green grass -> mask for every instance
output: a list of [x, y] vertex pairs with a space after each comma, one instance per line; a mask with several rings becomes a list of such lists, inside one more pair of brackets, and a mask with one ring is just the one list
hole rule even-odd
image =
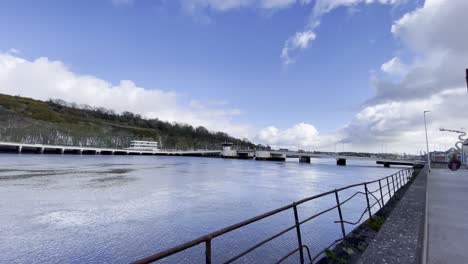
[[378, 231], [385, 222], [385, 219], [383, 217], [375, 215], [371, 219], [367, 220], [366, 225], [377, 231]]

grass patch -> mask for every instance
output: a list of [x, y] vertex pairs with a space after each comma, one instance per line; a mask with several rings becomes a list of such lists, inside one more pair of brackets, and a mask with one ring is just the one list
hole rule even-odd
[[325, 253], [329, 261], [336, 264], [345, 264], [346, 262], [346, 260], [337, 256], [334, 252], [329, 249], [327, 249], [326, 248]]
[[373, 229], [373, 230], [378, 231], [382, 226], [385, 222], [385, 219], [381, 216], [374, 215], [371, 219], [370, 219], [366, 221], [366, 225]]

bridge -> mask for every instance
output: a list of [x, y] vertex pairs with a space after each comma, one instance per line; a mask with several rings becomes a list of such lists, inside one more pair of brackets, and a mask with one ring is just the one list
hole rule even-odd
[[15, 153], [46, 154], [68, 154], [91, 155], [157, 155], [195, 156], [205, 156], [240, 159], [249, 159], [273, 161], [284, 161], [288, 158], [299, 158], [299, 162], [306, 163], [310, 163], [312, 158], [336, 159], [336, 164], [340, 166], [346, 166], [348, 160], [359, 160], [374, 161], [378, 164], [382, 164], [385, 167], [390, 167], [390, 165], [404, 165], [411, 166], [424, 163], [423, 161], [396, 159], [390, 159], [372, 156], [355, 156], [332, 154], [300, 151], [278, 150], [234, 150], [230, 148], [224, 148], [221, 150], [160, 150], [154, 151], [126, 149], [89, 147], [39, 144], [33, 144], [9, 142], [0, 142], [0, 152]]
[[243, 159], [254, 158], [258, 160], [284, 161], [287, 158], [299, 158], [299, 161], [305, 163], [310, 163], [312, 157], [313, 158], [336, 159], [337, 166], [346, 166], [348, 160], [357, 160], [374, 161], [378, 164], [382, 164], [385, 167], [390, 167], [390, 165], [398, 165], [411, 166], [419, 164], [424, 164], [425, 161], [401, 159], [392, 159], [374, 156], [343, 155], [300, 151], [278, 150], [241, 150], [223, 149], [221, 152], [221, 157], [228, 158], [238, 158]]
[[8, 142], [0, 142], [0, 152], [19, 153], [53, 154], [78, 154], [85, 155], [83, 154], [92, 155], [167, 155], [190, 156], [218, 156], [221, 151], [213, 150], [189, 150], [185, 151], [177, 150], [174, 151], [166, 150], [149, 151], [128, 149], [102, 148], [92, 147], [72, 146], [37, 144], [31, 144]]

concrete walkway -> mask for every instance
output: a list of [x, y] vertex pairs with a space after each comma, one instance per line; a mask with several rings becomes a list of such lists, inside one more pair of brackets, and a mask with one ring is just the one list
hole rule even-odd
[[461, 170], [454, 172], [447, 169], [434, 169], [430, 174], [428, 180], [428, 256], [427, 263], [432, 264], [459, 263], [468, 263], [468, 170]]
[[362, 255], [358, 262], [360, 264], [374, 264], [378, 263], [387, 264], [399, 263], [403, 264], [420, 263], [420, 258], [422, 253], [425, 210], [425, 201], [427, 177], [426, 171], [422, 171], [399, 201], [382, 227]]

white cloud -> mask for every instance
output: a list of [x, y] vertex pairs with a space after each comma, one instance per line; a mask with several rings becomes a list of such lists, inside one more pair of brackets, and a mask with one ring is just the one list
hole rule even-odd
[[313, 14], [312, 14], [314, 18], [318, 19], [325, 14], [337, 8], [342, 7], [349, 7], [354, 6], [360, 4], [371, 4], [375, 3], [386, 4], [394, 5], [403, 3], [408, 0], [317, 0], [313, 10]]
[[424, 6], [404, 15], [394, 23], [391, 30], [394, 35], [401, 40], [407, 49], [415, 55], [414, 60], [408, 65], [401, 65], [400, 61], [395, 58], [382, 65], [382, 70], [387, 73], [406, 71], [404, 77], [398, 81], [381, 80], [377, 79], [373, 82], [376, 92], [375, 96], [368, 101], [365, 106], [345, 128], [340, 131], [343, 140], [357, 146], [383, 143], [392, 145], [392, 149], [397, 150], [414, 152], [419, 149], [424, 149], [424, 134], [423, 111], [430, 110], [428, 117], [428, 128], [431, 145], [431, 149], [450, 148], [457, 139], [457, 135], [437, 131], [441, 127], [456, 129], [467, 128], [468, 124], [467, 106], [468, 100], [464, 71], [468, 64], [468, 28], [459, 26], [468, 24], [468, 18], [463, 11], [468, 9], [468, 1], [460, 0], [449, 1], [433, 0], [426, 0]]
[[311, 41], [315, 40], [316, 36], [314, 32], [307, 30], [308, 31], [301, 32], [297, 32], [296, 34], [286, 41], [281, 54], [281, 57], [284, 63], [287, 64], [293, 63], [294, 61], [291, 57], [291, 51], [293, 51], [299, 49], [306, 49], [309, 45]]
[[[374, 3], [387, 4], [394, 5], [403, 3], [408, 0], [316, 0], [314, 5], [308, 22], [305, 27], [305, 30], [301, 32], [297, 32], [294, 36], [290, 37], [285, 43], [281, 51], [281, 58], [284, 64], [290, 64], [294, 62], [294, 56], [290, 54], [300, 51], [298, 50], [303, 50], [309, 46], [311, 41], [315, 40], [316, 36], [315, 31], [319, 26], [321, 22], [322, 16], [328, 13], [337, 8], [342, 7], [354, 7], [359, 4], [370, 4]], [[307, 33], [309, 36], [314, 36], [306, 40], [306, 45], [294, 45], [292, 40], [296, 39], [298, 34], [302, 33]], [[309, 3], [312, 1], [308, 1], [304, 3]]]
[[[240, 114], [240, 110], [225, 108], [222, 102], [208, 103], [193, 100], [190, 104], [184, 105], [180, 102], [179, 97], [176, 93], [162, 90], [143, 88], [128, 80], [122, 80], [116, 85], [90, 75], [79, 75], [73, 72], [60, 61], [52, 61], [47, 58], [40, 58], [30, 61], [8, 53], [0, 53], [0, 93], [25, 96], [43, 100], [58, 98], [71, 102], [109, 108], [119, 112], [126, 111], [137, 113], [149, 118], [158, 118], [165, 121], [186, 123], [196, 126], [204, 126], [211, 130], [224, 131], [238, 137], [249, 137], [251, 129], [249, 126], [237, 124], [232, 121], [232, 117]], [[224, 108], [215, 107], [220, 105]]]
[[401, 60], [397, 57], [393, 57], [393, 58], [386, 62], [387, 63], [382, 64], [381, 69], [384, 72], [388, 74], [395, 75], [404, 75], [406, 74], [408, 70], [408, 66], [401, 62]]
[[255, 138], [256, 141], [266, 145], [270, 145], [274, 148], [284, 147], [292, 149], [303, 148], [311, 148], [320, 142], [319, 138], [319, 134], [315, 127], [312, 125], [304, 123], [301, 123], [287, 129], [281, 130], [273, 126], [268, 127], [261, 129], [258, 133]]

